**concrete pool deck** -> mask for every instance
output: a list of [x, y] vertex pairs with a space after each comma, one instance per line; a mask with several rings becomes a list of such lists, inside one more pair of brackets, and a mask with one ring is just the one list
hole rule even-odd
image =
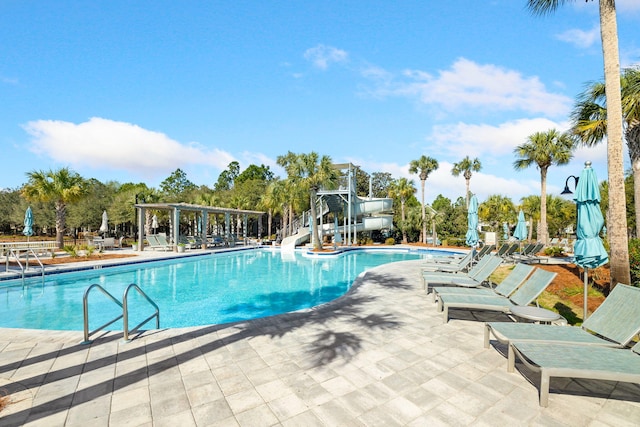
[[552, 380], [549, 408], [538, 407], [538, 376], [518, 367], [527, 376], [506, 373], [505, 347], [483, 348], [483, 320], [506, 320], [506, 316], [452, 310], [450, 322], [444, 325], [435, 305], [423, 291], [420, 276], [420, 261], [406, 261], [373, 268], [360, 277], [346, 296], [314, 309], [252, 321], [192, 328], [151, 330], [138, 335], [130, 343], [122, 343], [122, 332], [101, 334], [91, 345], [81, 345], [82, 332], [67, 332], [0, 329], [0, 389], [11, 396], [12, 404], [0, 413], [0, 425], [9, 426], [303, 426], [541, 425], [637, 425], [640, 415], [640, 385], [588, 380]]

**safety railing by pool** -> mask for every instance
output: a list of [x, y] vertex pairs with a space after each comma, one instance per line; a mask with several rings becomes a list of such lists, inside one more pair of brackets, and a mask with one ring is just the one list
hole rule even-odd
[[[123, 340], [128, 343], [130, 334], [137, 331], [142, 326], [154, 318], [156, 318], [156, 329], [160, 328], [159, 312], [159, 308], [155, 302], [135, 284], [132, 283], [125, 289], [122, 302], [118, 300], [110, 293], [99, 284], [93, 284], [86, 289], [83, 298], [84, 341], [81, 344], [90, 344], [92, 341], [88, 339], [92, 335], [100, 331], [119, 320], [123, 318]], [[109, 321], [92, 331], [89, 331], [89, 317], [88, 296], [93, 289], [98, 289], [113, 302], [117, 305], [122, 308], [122, 314]], [[128, 296], [131, 289], [135, 290], [155, 308], [155, 312], [137, 325], [133, 329], [129, 330], [128, 323]]]

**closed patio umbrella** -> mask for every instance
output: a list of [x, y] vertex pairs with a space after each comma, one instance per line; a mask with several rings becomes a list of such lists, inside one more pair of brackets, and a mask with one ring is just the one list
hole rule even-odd
[[102, 221], [99, 231], [103, 233], [103, 235], [108, 232], [108, 217], [107, 212], [108, 211], [104, 210], [102, 216]]
[[[33, 234], [33, 216], [31, 207], [29, 206], [26, 210], [25, 214], [24, 223], [23, 235], [27, 236], [27, 243], [29, 239]], [[26, 258], [26, 267], [28, 270], [29, 264], [29, 253], [27, 249]], [[7, 258], [8, 260], [8, 255]]]
[[577, 184], [574, 199], [577, 205], [577, 222], [576, 231], [577, 239], [574, 245], [575, 264], [584, 268], [584, 320], [587, 320], [588, 268], [596, 268], [608, 262], [609, 258], [599, 234], [605, 224], [600, 207], [600, 192], [597, 178], [595, 172], [591, 167], [591, 162], [586, 162]]
[[468, 215], [468, 229], [466, 233], [466, 244], [474, 249], [478, 244], [479, 238], [477, 229], [478, 225], [478, 202], [476, 196], [473, 194], [469, 202]]
[[526, 239], [528, 235], [528, 232], [526, 223], [523, 211], [521, 210], [520, 209], [518, 217], [518, 221], [513, 234], [513, 237], [521, 241]]
[[151, 227], [154, 231], [154, 234], [156, 234], [156, 231], [158, 227], [158, 220], [157, 215], [154, 214], [152, 218], [152, 222]]
[[29, 206], [26, 210], [25, 214], [24, 223], [23, 235], [27, 236], [27, 241], [29, 241], [29, 237], [33, 235], [33, 216], [31, 207]]
[[521, 210], [519, 211], [518, 220], [513, 235], [513, 237], [520, 241], [520, 251], [522, 251], [522, 241], [526, 239], [528, 235], [528, 231], [523, 211]]
[[507, 223], [508, 222], [503, 222], [503, 240], [508, 240], [509, 236], [509, 227]]

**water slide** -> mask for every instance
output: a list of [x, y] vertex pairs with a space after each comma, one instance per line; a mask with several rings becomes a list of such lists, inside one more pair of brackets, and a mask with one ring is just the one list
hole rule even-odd
[[[393, 215], [387, 214], [379, 214], [382, 212], [388, 212], [392, 210], [393, 204], [393, 200], [389, 198], [370, 198], [363, 199], [356, 196], [354, 205], [356, 218], [356, 223], [353, 225], [356, 232], [389, 229], [393, 227]], [[292, 251], [298, 245], [310, 241], [310, 231], [308, 227], [300, 228], [297, 233], [284, 239], [281, 244], [282, 251]], [[322, 224], [322, 235], [334, 234], [334, 224], [330, 223]], [[337, 231], [341, 233], [345, 231], [345, 226], [343, 225], [338, 227]]]

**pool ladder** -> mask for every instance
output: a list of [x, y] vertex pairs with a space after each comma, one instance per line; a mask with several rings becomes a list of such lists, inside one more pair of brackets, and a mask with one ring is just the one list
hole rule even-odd
[[26, 248], [26, 264], [24, 267], [20, 261], [19, 251], [17, 252], [13, 249], [9, 249], [6, 256], [6, 271], [9, 272], [9, 262], [11, 257], [15, 258], [19, 267], [21, 271], [21, 275], [23, 286], [24, 288], [24, 282], [26, 270], [28, 269], [29, 255], [31, 253], [40, 266], [41, 272], [42, 282], [44, 285], [44, 281], [45, 271], [44, 266], [34, 250], [31, 248]]
[[[89, 337], [117, 321], [123, 318], [123, 340], [129, 343], [129, 334], [137, 331], [142, 326], [155, 317], [156, 319], [156, 329], [159, 329], [159, 308], [156, 303], [135, 284], [128, 285], [124, 292], [122, 302], [119, 301], [110, 293], [99, 284], [93, 284], [86, 289], [83, 298], [84, 336], [84, 340], [81, 344], [89, 344], [92, 342]], [[88, 296], [93, 289], [98, 289], [106, 296], [123, 310], [123, 314], [118, 316], [96, 329], [90, 332], [89, 327]], [[128, 294], [131, 289], [135, 290], [155, 308], [155, 312], [132, 329], [128, 329]]]

